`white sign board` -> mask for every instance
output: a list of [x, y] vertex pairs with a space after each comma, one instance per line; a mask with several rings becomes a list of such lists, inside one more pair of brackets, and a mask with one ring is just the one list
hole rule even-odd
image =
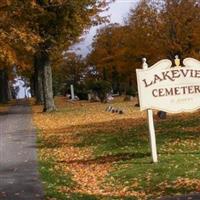
[[162, 60], [158, 62], [153, 66], [146, 69], [136, 69], [137, 76], [138, 90], [141, 110], [152, 109], [162, 110], [168, 112], [174, 113], [183, 112], [188, 112], [193, 111], [200, 108], [200, 61], [192, 58], [187, 58], [183, 60], [184, 66], [177, 66], [173, 67], [171, 61], [167, 59]]

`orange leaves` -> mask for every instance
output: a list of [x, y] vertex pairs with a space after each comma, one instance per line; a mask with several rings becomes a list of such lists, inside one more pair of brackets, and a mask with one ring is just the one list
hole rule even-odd
[[81, 163], [77, 164], [75, 163], [69, 165], [70, 170], [73, 175], [74, 179], [78, 184], [79, 185], [77, 189], [76, 187], [76, 192], [99, 195], [103, 193], [103, 191], [101, 191], [100, 186], [105, 177], [108, 173], [111, 167], [110, 164], [98, 164], [98, 165], [94, 163], [94, 164]]
[[173, 182], [175, 188], [183, 188], [187, 189], [190, 188], [198, 192], [200, 192], [200, 180], [198, 179], [181, 178], [179, 178], [177, 179], [177, 180]]
[[[41, 160], [53, 159], [56, 165], [50, 170], [61, 171], [63, 175], [70, 174], [72, 179], [76, 184], [72, 187], [62, 186], [55, 189], [66, 195], [82, 194], [88, 195], [99, 196], [103, 199], [122, 198], [126, 197], [139, 200], [154, 199], [162, 196], [188, 192], [196, 192], [200, 191], [199, 168], [199, 113], [183, 114], [173, 116], [169, 115], [167, 120], [161, 121], [156, 121], [157, 140], [160, 160], [156, 165], [151, 164], [149, 152], [147, 127], [144, 127], [146, 123], [144, 122], [145, 112], [139, 112], [138, 108], [134, 108], [135, 100], [131, 102], [125, 102], [120, 98], [116, 98], [112, 103], [113, 107], [122, 108], [126, 114], [120, 115], [114, 113], [110, 113], [105, 111], [107, 104], [95, 103], [89, 103], [85, 101], [73, 102], [68, 101], [64, 98], [58, 97], [55, 99], [59, 109], [57, 113], [45, 114], [41, 113], [42, 109], [37, 106], [33, 106], [34, 114], [34, 121], [40, 130], [41, 147], [39, 148]], [[194, 122], [191, 118], [195, 118]]]
[[34, 52], [37, 45], [42, 40], [39, 36], [35, 31], [32, 26], [34, 24], [35, 14], [36, 11], [31, 5], [33, 1], [29, 1], [24, 2], [16, 1], [9, 1], [11, 2], [8, 6], [1, 10], [1, 18], [0, 20], [2, 25], [1, 28], [0, 38], [1, 50], [0, 62], [4, 62], [4, 65], [9, 66], [15, 64], [19, 66], [26, 67], [31, 65], [31, 60], [30, 58]]
[[[126, 129], [128, 125], [132, 126], [134, 117], [136, 122], [140, 121], [135, 118], [143, 117], [144, 113], [138, 113], [133, 107], [134, 102], [128, 102], [124, 103], [120, 97], [117, 102], [114, 102], [115, 106], [122, 108], [126, 114], [120, 115], [106, 112], [105, 109], [107, 105], [99, 103], [77, 102], [72, 103], [61, 97], [55, 99], [59, 109], [58, 113], [46, 114], [41, 113], [42, 110], [40, 106], [33, 106], [34, 118], [35, 123], [40, 130], [40, 137], [42, 141], [42, 145], [40, 149], [40, 156], [41, 160], [47, 160], [52, 157], [56, 164], [55, 166], [56, 170], [60, 170], [67, 174], [72, 174], [72, 179], [78, 184], [72, 188], [61, 186], [58, 190], [63, 193], [80, 193], [92, 195], [112, 196], [127, 196], [125, 195], [136, 196], [140, 199], [144, 200], [144, 192], [129, 191], [128, 187], [121, 186], [117, 187], [110, 184], [105, 184], [105, 179], [112, 168], [115, 161], [111, 156], [107, 158], [96, 157], [94, 153], [96, 147], [91, 144], [84, 146], [78, 146], [82, 141], [81, 135], [84, 134], [85, 136], [96, 133], [100, 131], [109, 131], [113, 133], [118, 129]], [[132, 184], [136, 187], [138, 183], [135, 180]], [[117, 120], [121, 121], [119, 124]]]
[[[127, 119], [126, 124], [129, 119], [132, 124], [132, 119], [136, 118], [136, 122], [138, 117], [145, 117], [145, 112], [137, 112], [134, 107], [134, 102], [127, 102], [126, 105], [123, 101], [123, 98], [120, 99], [120, 103], [115, 103], [115, 106], [125, 111], [125, 115], [118, 115], [111, 113], [105, 112], [105, 110], [108, 105], [99, 103], [92, 103], [86, 102], [82, 103], [78, 102], [73, 103], [69, 102], [64, 98], [57, 98], [56, 101], [58, 105], [58, 109], [64, 109], [63, 111], [55, 114], [51, 114], [47, 115], [42, 113], [37, 115], [37, 122], [40, 127], [45, 131], [51, 130], [52, 132], [56, 129], [60, 130], [64, 130], [68, 133], [72, 133], [80, 130], [91, 131], [91, 132], [97, 130], [97, 131], [102, 128], [107, 128], [114, 129], [116, 125], [122, 128], [124, 127], [124, 124], [118, 124], [113, 121], [120, 119]], [[107, 122], [110, 121], [110, 127], [105, 127], [103, 122]], [[97, 125], [91, 128], [90, 124], [95, 124]], [[113, 123], [116, 123], [114, 126]]]
[[159, 186], [160, 190], [165, 191], [166, 188], [173, 188], [178, 190], [179, 189], [184, 190], [185, 188], [185, 191], [190, 190], [191, 190], [191, 189], [197, 192], [199, 192], [200, 190], [200, 180], [198, 179], [182, 178], [178, 178], [174, 181], [171, 182], [173, 183], [170, 183], [166, 181], [163, 182], [159, 184]]
[[0, 48], [0, 62], [1, 62], [5, 63], [9, 65], [13, 65], [15, 63], [16, 59], [16, 55], [15, 53], [10, 46], [2, 41], [0, 41], [0, 43], [3, 48]]
[[10, 5], [11, 1], [10, 3], [10, 0], [1, 0], [0, 4], [0, 8], [2, 8]]
[[14, 43], [18, 41], [22, 42], [24, 45], [28, 45], [24, 47], [27, 49], [26, 50], [30, 51], [30, 50], [34, 51], [33, 46], [39, 44], [37, 43], [41, 42], [41, 38], [38, 36], [30, 32], [27, 32], [26, 27], [24, 26], [20, 27], [19, 29], [19, 27], [15, 28], [17, 27], [11, 27], [10, 29], [11, 33], [9, 37], [10, 37], [10, 38]]

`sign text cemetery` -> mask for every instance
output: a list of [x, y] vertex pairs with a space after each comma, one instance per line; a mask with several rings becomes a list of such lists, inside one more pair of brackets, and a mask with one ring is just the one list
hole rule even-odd
[[155, 109], [175, 113], [185, 111], [193, 111], [200, 108], [200, 62], [192, 58], [188, 58], [183, 61], [184, 67], [178, 66], [172, 67], [172, 62], [166, 59], [160, 61], [151, 67], [146, 69], [137, 69], [138, 93], [139, 91], [140, 106], [141, 110], [151, 109]]
[[187, 58], [183, 60], [183, 66], [180, 66], [180, 60], [176, 56], [175, 62], [175, 66], [173, 66], [171, 61], [167, 59], [162, 60], [158, 62], [152, 66], [148, 68], [145, 57], [143, 60], [143, 69], [136, 69], [140, 109], [143, 110], [147, 110], [151, 150], [153, 162], [157, 162], [157, 153], [155, 133], [154, 125], [153, 120], [153, 114], [152, 109], [160, 110], [172, 113], [189, 112], [195, 111], [200, 108], [200, 61], [192, 58]]

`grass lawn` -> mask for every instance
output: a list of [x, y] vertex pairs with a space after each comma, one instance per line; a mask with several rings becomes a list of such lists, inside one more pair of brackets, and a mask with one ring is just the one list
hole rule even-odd
[[108, 104], [82, 102], [71, 103], [62, 98], [57, 98], [58, 112], [50, 114], [42, 114], [40, 106], [33, 106], [34, 117], [34, 121], [38, 129], [38, 138], [40, 165], [41, 174], [46, 190], [46, 199], [58, 200], [75, 199], [91, 200], [102, 199], [108, 200], [117, 199], [143, 200], [148, 199], [152, 200], [162, 196], [188, 193], [193, 192], [200, 192], [200, 121], [199, 112], [194, 113], [168, 116], [166, 120], [155, 120], [156, 135], [159, 160], [157, 164], [152, 164], [149, 146], [148, 131], [145, 112], [140, 112], [139, 109], [134, 107], [135, 102], [123, 102], [120, 98], [109, 104], [123, 109], [125, 113], [121, 115], [107, 112], [105, 110]]

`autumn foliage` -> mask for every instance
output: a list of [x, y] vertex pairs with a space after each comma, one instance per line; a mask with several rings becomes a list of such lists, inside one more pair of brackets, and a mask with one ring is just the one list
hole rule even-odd
[[194, 0], [164, 0], [160, 1], [148, 0], [140, 0], [136, 7], [131, 10], [129, 16], [124, 25], [112, 24], [101, 29], [97, 34], [92, 45], [93, 49], [88, 57], [88, 62], [91, 66], [95, 66], [100, 73], [103, 79], [111, 81], [113, 86], [119, 91], [125, 91], [130, 88], [136, 88], [136, 82], [135, 69], [141, 67], [142, 58], [146, 57], [149, 64], [153, 64], [160, 59], [168, 58], [173, 60], [176, 54], [181, 58], [192, 57], [199, 59], [200, 41], [199, 30], [200, 32], [200, 26], [199, 22], [200, 18], [200, 6], [198, 1]]

